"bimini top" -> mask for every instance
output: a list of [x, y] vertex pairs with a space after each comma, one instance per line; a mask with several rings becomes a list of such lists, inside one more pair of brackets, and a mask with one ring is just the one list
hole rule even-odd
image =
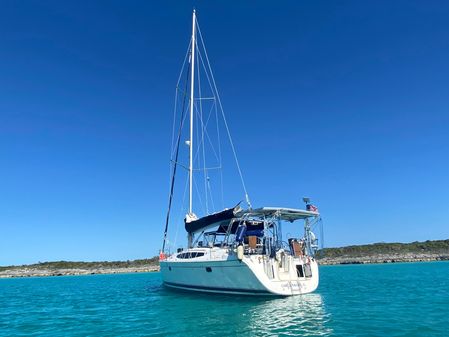
[[[217, 233], [218, 232], [223, 231], [223, 232], [227, 231], [229, 225], [232, 219], [246, 217], [254, 217], [261, 218], [265, 216], [274, 216], [279, 218], [279, 219], [292, 222], [296, 220], [319, 216], [318, 211], [302, 210], [289, 208], [273, 207], [266, 207], [249, 210], [242, 210], [239, 205], [238, 205], [233, 208], [225, 210], [205, 216], [201, 218], [192, 220], [185, 219], [185, 228], [188, 233], [193, 233], [213, 227], [219, 226]], [[257, 221], [250, 225], [255, 226]]]
[[241, 216], [245, 215], [254, 216], [276, 216], [283, 220], [292, 222], [296, 220], [319, 216], [318, 211], [314, 211], [295, 209], [291, 208], [273, 207], [263, 207], [256, 209], [250, 210], [246, 210], [242, 211]]

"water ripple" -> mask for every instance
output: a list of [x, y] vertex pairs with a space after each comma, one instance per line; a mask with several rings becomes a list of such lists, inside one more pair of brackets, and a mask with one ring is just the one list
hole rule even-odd
[[0, 336], [229, 336], [233, 335], [246, 336], [445, 336], [449, 320], [449, 262], [434, 263], [321, 267], [321, 282], [317, 293], [294, 297], [280, 298], [212, 295], [168, 290], [162, 285], [159, 273], [117, 275], [103, 275], [16, 279], [0, 279]]

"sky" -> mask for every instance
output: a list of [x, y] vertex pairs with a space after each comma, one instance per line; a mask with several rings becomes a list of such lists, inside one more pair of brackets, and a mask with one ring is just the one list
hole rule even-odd
[[[382, 242], [406, 242], [449, 238], [449, 3], [445, 1], [287, 1], [283, 2], [251, 1], [38, 1], [4, 1], [0, 13], [0, 266], [59, 260], [128, 260], [152, 257], [160, 250], [167, 206], [172, 119], [175, 87], [190, 37], [192, 8], [196, 8], [199, 22], [253, 206], [303, 207], [301, 198], [308, 195], [319, 208], [323, 219], [325, 247]], [[239, 180], [227, 181], [227, 187], [239, 193], [225, 197], [232, 206], [243, 198]]]

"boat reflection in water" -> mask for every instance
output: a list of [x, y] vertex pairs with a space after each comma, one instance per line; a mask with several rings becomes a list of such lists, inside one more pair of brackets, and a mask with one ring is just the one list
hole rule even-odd
[[218, 295], [214, 295], [181, 291], [165, 290], [158, 292], [158, 300], [150, 306], [164, 306], [168, 312], [162, 319], [150, 316], [148, 317], [155, 332], [167, 335], [200, 336], [206, 335], [223, 336], [330, 336], [334, 331], [330, 328], [331, 314], [327, 312], [323, 297], [317, 293], [312, 293], [295, 296], [279, 297], [265, 297]]
[[330, 318], [330, 314], [326, 313], [321, 294], [311, 293], [295, 297], [286, 297], [267, 300], [260, 304], [251, 306], [249, 310], [246, 314], [242, 314], [248, 324], [249, 329], [258, 336], [289, 335], [312, 336], [328, 336], [332, 334], [333, 330], [328, 325]]

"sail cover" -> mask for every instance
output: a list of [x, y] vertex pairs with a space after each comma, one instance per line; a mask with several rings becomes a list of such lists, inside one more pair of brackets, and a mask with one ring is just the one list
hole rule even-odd
[[185, 221], [185, 228], [188, 233], [194, 233], [207, 228], [220, 225], [228, 224], [231, 219], [235, 217], [235, 214], [242, 210], [238, 205], [233, 208], [224, 210], [216, 213], [211, 214], [195, 220], [189, 222]]

